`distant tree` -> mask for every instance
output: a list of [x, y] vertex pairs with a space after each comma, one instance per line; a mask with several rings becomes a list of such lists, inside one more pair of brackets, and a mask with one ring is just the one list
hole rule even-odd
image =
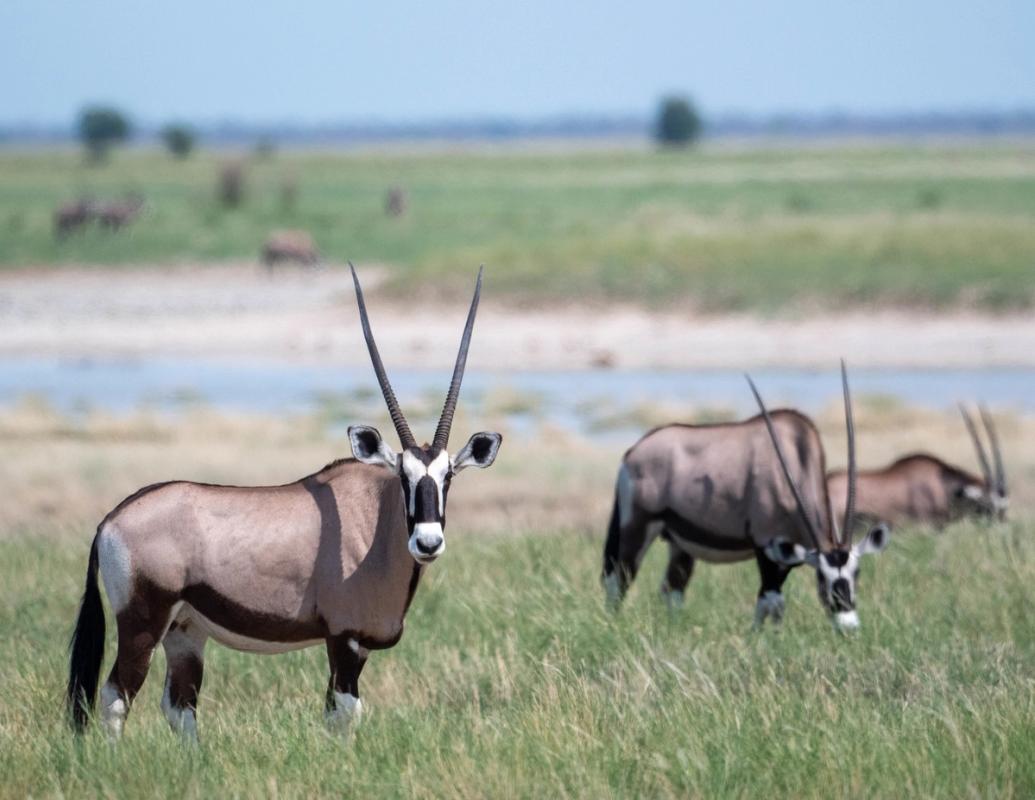
[[662, 100], [659, 110], [656, 124], [655, 135], [658, 142], [664, 145], [675, 146], [685, 146], [690, 144], [699, 137], [701, 126], [701, 122], [698, 112], [689, 99], [681, 97], [669, 97]]
[[160, 135], [165, 146], [171, 155], [179, 159], [184, 159], [189, 156], [195, 145], [195, 134], [188, 126], [180, 124], [168, 124], [161, 130]]
[[131, 126], [127, 117], [120, 111], [112, 107], [94, 106], [81, 110], [78, 120], [78, 129], [79, 137], [92, 160], [101, 161], [106, 157], [111, 146], [128, 138], [131, 132]]

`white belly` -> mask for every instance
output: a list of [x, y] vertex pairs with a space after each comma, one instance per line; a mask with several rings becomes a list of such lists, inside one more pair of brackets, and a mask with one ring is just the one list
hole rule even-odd
[[203, 615], [191, 605], [184, 603], [176, 617], [176, 623], [194, 625], [219, 643], [232, 649], [251, 653], [272, 654], [282, 653], [305, 648], [323, 643], [323, 639], [292, 642], [263, 641], [238, 634], [220, 626]]
[[733, 563], [750, 559], [754, 556], [754, 551], [749, 549], [745, 550], [731, 550], [710, 548], [673, 535], [673, 540], [680, 549], [697, 559], [713, 563]]

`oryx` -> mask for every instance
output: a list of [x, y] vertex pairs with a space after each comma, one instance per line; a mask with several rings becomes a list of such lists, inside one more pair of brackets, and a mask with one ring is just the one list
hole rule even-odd
[[91, 548], [84, 595], [72, 640], [67, 700], [75, 728], [84, 729], [95, 698], [104, 647], [105, 623], [96, 577], [100, 572], [118, 624], [117, 659], [101, 692], [100, 720], [117, 736], [145, 678], [154, 649], [160, 642], [166, 651], [167, 669], [162, 707], [172, 727], [192, 738], [196, 735], [196, 705], [202, 678], [204, 645], [209, 638], [236, 649], [259, 653], [275, 653], [325, 643], [331, 669], [325, 707], [330, 720], [346, 730], [362, 711], [357, 682], [370, 650], [393, 647], [402, 634], [404, 617], [425, 566], [443, 553], [446, 502], [452, 476], [464, 468], [491, 466], [503, 439], [498, 433], [475, 433], [453, 458], [446, 451], [482, 286], [480, 272], [447, 395], [432, 443], [418, 446], [394, 394], [371, 332], [361, 287], [353, 269], [360, 320], [373, 367], [403, 449], [396, 453], [373, 427], [354, 425], [348, 431], [354, 458], [339, 460], [294, 483], [271, 487], [241, 487], [175, 482], [147, 486], [120, 503], [100, 524]]
[[[1009, 502], [1007, 485], [999, 441], [993, 418], [985, 407], [980, 407], [980, 414], [994, 459], [994, 473], [975, 423], [965, 407], [961, 405], [960, 410], [976, 450], [982, 471], [982, 478], [927, 453], [914, 453], [900, 458], [882, 469], [860, 471], [857, 478], [856, 509], [859, 516], [867, 520], [891, 525], [908, 522], [929, 524], [939, 528], [962, 517], [978, 517], [1005, 520]], [[843, 509], [847, 498], [847, 474], [843, 471], [831, 471], [826, 478], [834, 510]]]
[[[856, 589], [860, 557], [883, 550], [888, 540], [888, 528], [878, 525], [855, 547], [850, 537], [853, 513], [850, 500], [844, 519], [844, 538], [838, 533], [830, 507], [825, 480], [825, 455], [818, 431], [810, 418], [794, 410], [767, 411], [753, 383], [748, 379], [762, 413], [743, 422], [705, 425], [669, 425], [651, 431], [624, 454], [617, 480], [614, 508], [604, 551], [603, 580], [609, 601], [615, 604], [624, 596], [652, 540], [659, 535], [669, 542], [670, 560], [661, 588], [671, 605], [680, 606], [696, 559], [722, 564], [756, 558], [761, 580], [754, 621], [760, 626], [768, 616], [780, 622], [784, 611], [783, 584], [792, 568], [805, 562], [815, 568], [820, 601], [838, 629], [857, 628]], [[855, 473], [854, 430], [847, 378], [842, 362], [842, 377], [849, 448], [849, 476]]]

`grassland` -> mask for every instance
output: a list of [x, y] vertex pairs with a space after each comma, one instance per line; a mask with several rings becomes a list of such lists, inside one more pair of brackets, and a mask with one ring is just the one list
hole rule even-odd
[[210, 646], [200, 717], [203, 742], [198, 753], [181, 748], [158, 709], [164, 657], [158, 655], [120, 745], [113, 749], [95, 732], [77, 743], [62, 724], [61, 701], [65, 642], [80, 587], [87, 544], [53, 546], [45, 533], [1, 545], [4, 709], [0, 713], [0, 765], [3, 796], [236, 797], [272, 796], [549, 797], [957, 797], [1030, 796], [1035, 790], [1035, 674], [1035, 623], [1029, 611], [1035, 554], [1030, 528], [1018, 525], [992, 530], [960, 527], [939, 538], [903, 535], [890, 551], [864, 569], [861, 635], [843, 640], [829, 630], [803, 572], [790, 581], [788, 619], [782, 630], [748, 631], [756, 580], [753, 565], [700, 568], [682, 614], [670, 619], [654, 592], [663, 565], [656, 549], [620, 617], [605, 615], [597, 582], [599, 538], [557, 531], [486, 540], [462, 536], [422, 584], [401, 645], [371, 658], [361, 687], [369, 712], [351, 744], [330, 737], [320, 725], [327, 664], [321, 648], [278, 657], [246, 656]]
[[[77, 153], [0, 153], [0, 265], [11, 267], [71, 264], [136, 264], [255, 259], [264, 237], [275, 227], [299, 227], [311, 231], [328, 259], [391, 264], [389, 289], [400, 295], [426, 296], [429, 289], [466, 287], [473, 264], [491, 264], [495, 291], [526, 302], [624, 299], [654, 307], [690, 304], [706, 310], [828, 308], [872, 304], [933, 307], [1028, 308], [1035, 298], [1035, 144], [989, 144], [741, 150], [710, 148], [685, 153], [626, 150], [578, 152], [493, 151], [281, 154], [247, 161], [247, 200], [239, 210], [223, 210], [216, 201], [215, 182], [221, 157], [206, 153], [179, 164], [158, 153], [122, 152], [104, 167], [88, 166]], [[129, 230], [116, 236], [94, 229], [58, 242], [52, 234], [51, 214], [58, 204], [82, 194], [110, 197], [137, 190], [148, 198], [148, 213]], [[411, 203], [403, 218], [390, 218], [382, 208], [390, 185], [405, 186]], [[297, 185], [297, 200], [285, 205], [280, 188], [286, 180]]]
[[[82, 584], [90, 533], [99, 515], [142, 482], [171, 475], [246, 482], [285, 481], [342, 452], [321, 417], [274, 421], [196, 413], [173, 422], [151, 417], [67, 419], [34, 405], [0, 413], [0, 476], [8, 501], [0, 511], [0, 674], [0, 796], [238, 797], [391, 796], [408, 797], [1023, 797], [1035, 794], [1035, 617], [1029, 612], [1035, 560], [1029, 485], [1035, 472], [1031, 418], [1006, 422], [1008, 466], [1019, 490], [1011, 524], [990, 528], [961, 523], [943, 535], [901, 531], [885, 555], [866, 561], [860, 583], [862, 632], [853, 638], [836, 637], [825, 620], [804, 570], [789, 580], [787, 621], [782, 630], [749, 631], [757, 580], [753, 564], [699, 567], [682, 613], [670, 617], [655, 594], [665, 559], [660, 547], [653, 550], [620, 616], [605, 614], [597, 580], [602, 533], [619, 444], [603, 447], [558, 437], [507, 443], [494, 469], [456, 479], [451, 502], [451, 548], [421, 584], [400, 646], [371, 658], [361, 683], [368, 714], [351, 743], [332, 738], [320, 723], [327, 662], [321, 648], [275, 657], [246, 656], [210, 645], [200, 712], [201, 748], [186, 751], [169, 731], [158, 707], [165, 657], [158, 655], [118, 748], [93, 732], [77, 743], [64, 726], [61, 703], [66, 643]], [[941, 442], [949, 457], [965, 459], [965, 440], [953, 451], [949, 416], [859, 402], [859, 434], [871, 459], [924, 440]], [[843, 458], [834, 409], [818, 418], [835, 465]]]

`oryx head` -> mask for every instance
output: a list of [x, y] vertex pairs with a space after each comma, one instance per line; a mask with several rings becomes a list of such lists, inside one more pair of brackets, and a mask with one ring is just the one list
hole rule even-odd
[[351, 426], [348, 430], [354, 457], [364, 463], [382, 466], [395, 472], [400, 478], [407, 517], [410, 553], [419, 564], [428, 564], [444, 552], [445, 506], [451, 479], [454, 474], [467, 467], [485, 468], [493, 463], [502, 440], [500, 433], [484, 432], [474, 434], [453, 457], [446, 450], [463, 375], [481, 288], [482, 274], [480, 270], [449, 389], [432, 443], [419, 445], [411, 432], [390, 384], [372, 334], [358, 277], [350, 263], [364, 335], [373, 366], [401, 444], [401, 452], [397, 453], [385, 442], [376, 428], [362, 425]]
[[994, 474], [976, 425], [965, 407], [961, 403], [960, 408], [964, 421], [975, 447], [983, 474], [983, 482], [966, 482], [956, 488], [954, 500], [961, 514], [979, 516], [1005, 521], [1009, 503], [1008, 490], [998, 437], [993, 418], [985, 406], [980, 406], [980, 416], [993, 454]]
[[852, 543], [857, 472], [853, 414], [845, 364], [842, 359], [841, 367], [848, 445], [848, 492], [842, 528], [839, 534], [832, 512], [828, 517], [832, 528], [825, 537], [819, 535], [820, 528], [811, 510], [805, 505], [802, 494], [789, 469], [782, 447], [773, 427], [769, 414], [753, 382], [748, 379], [763, 416], [780, 465], [792, 492], [809, 541], [807, 546], [780, 537], [772, 539], [763, 552], [774, 562], [790, 567], [805, 563], [815, 569], [818, 595], [836, 629], [843, 631], [858, 629], [859, 625], [856, 603], [860, 561], [863, 556], [881, 552], [888, 545], [890, 529], [884, 524], [876, 525], [858, 545]]

